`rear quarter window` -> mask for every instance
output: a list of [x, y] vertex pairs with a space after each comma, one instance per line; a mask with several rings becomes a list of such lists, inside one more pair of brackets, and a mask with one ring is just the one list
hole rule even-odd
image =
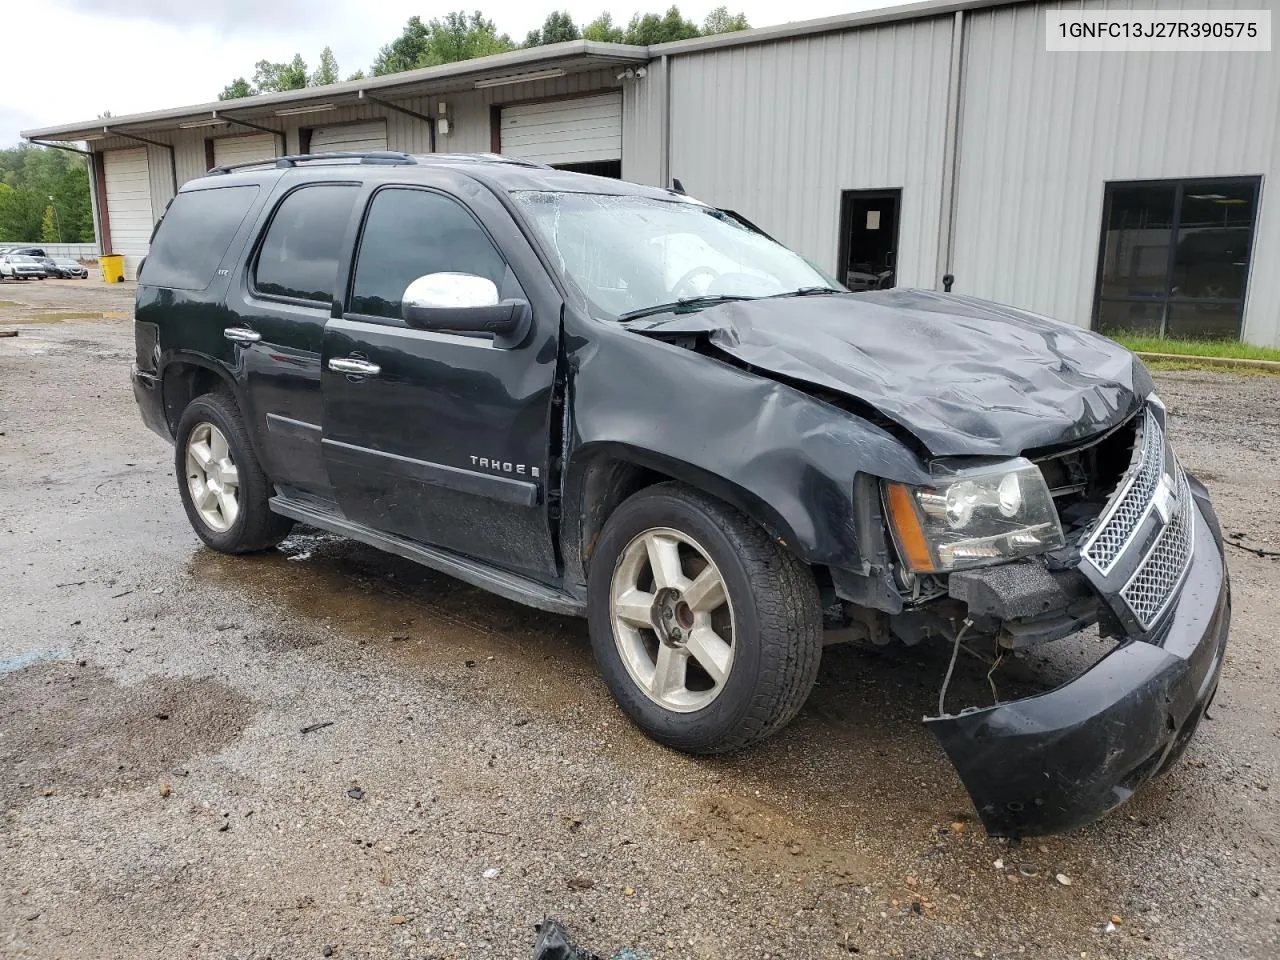
[[233, 238], [253, 205], [259, 191], [258, 185], [241, 185], [178, 193], [161, 221], [144, 266], [141, 282], [152, 286], [198, 291], [208, 287], [224, 257]]

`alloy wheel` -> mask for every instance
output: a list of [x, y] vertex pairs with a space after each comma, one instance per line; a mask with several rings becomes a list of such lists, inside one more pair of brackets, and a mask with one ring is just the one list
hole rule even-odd
[[723, 575], [703, 547], [688, 535], [670, 528], [652, 528], [641, 533], [626, 546], [613, 573], [610, 592], [612, 625], [615, 642], [629, 676], [645, 695], [665, 709], [686, 714], [708, 707], [723, 690], [734, 661], [734, 614]]
[[211, 530], [218, 533], [227, 532], [235, 523], [240, 513], [239, 494], [239, 475], [226, 438], [219, 428], [208, 422], [200, 422], [189, 432], [186, 448], [186, 469], [188, 488], [192, 502], [203, 523]]

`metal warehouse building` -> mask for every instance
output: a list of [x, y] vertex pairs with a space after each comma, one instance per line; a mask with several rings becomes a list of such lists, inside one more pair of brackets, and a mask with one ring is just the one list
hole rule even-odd
[[[295, 153], [370, 149], [412, 152], [495, 152], [661, 186], [677, 177], [694, 197], [738, 212], [854, 288], [881, 283], [938, 288], [953, 274], [955, 290], [1041, 312], [1083, 326], [1231, 336], [1280, 347], [1280, 74], [1275, 53], [1047, 53], [1045, 11], [1150, 9], [1128, 1], [1060, 4], [995, 0], [926, 3], [642, 48], [577, 41], [350, 83], [28, 131], [31, 141], [84, 141], [91, 162], [95, 221], [103, 250], [124, 255], [132, 276], [155, 223], [180, 185], [213, 166]], [[1194, 1], [1193, 8], [1271, 8], [1276, 0]]]

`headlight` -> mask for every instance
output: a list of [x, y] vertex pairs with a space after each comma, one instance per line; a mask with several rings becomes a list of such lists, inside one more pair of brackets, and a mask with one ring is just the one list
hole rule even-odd
[[940, 572], [1003, 562], [1064, 546], [1064, 538], [1052, 498], [1040, 470], [1026, 459], [1019, 458], [996, 465], [957, 471], [937, 478], [932, 486], [913, 486], [886, 481], [884, 488], [889, 524], [900, 555], [914, 573]]

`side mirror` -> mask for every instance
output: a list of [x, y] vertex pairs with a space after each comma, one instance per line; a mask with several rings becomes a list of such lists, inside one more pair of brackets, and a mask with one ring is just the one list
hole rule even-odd
[[409, 326], [423, 330], [471, 335], [492, 335], [496, 346], [515, 347], [523, 340], [531, 324], [531, 309], [526, 301], [517, 299], [499, 300], [497, 287], [491, 280], [470, 274], [443, 272], [418, 277], [406, 289], [402, 298], [402, 317]]

